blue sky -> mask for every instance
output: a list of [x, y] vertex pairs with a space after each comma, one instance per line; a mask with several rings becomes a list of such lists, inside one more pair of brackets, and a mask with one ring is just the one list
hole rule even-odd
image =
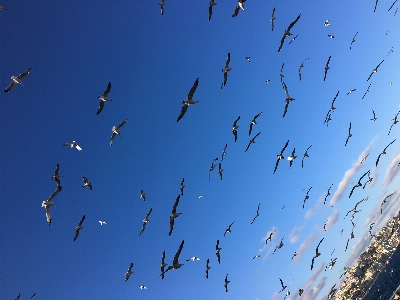
[[[399, 110], [399, 48], [397, 4], [388, 12], [392, 1], [380, 1], [374, 13], [375, 1], [247, 1], [237, 17], [232, 17], [237, 1], [220, 1], [213, 8], [212, 20], [208, 22], [208, 1], [166, 1], [163, 17], [157, 1], [121, 1], [116, 5], [106, 1], [85, 1], [77, 5], [66, 2], [43, 1], [39, 3], [3, 1], [4, 11], [0, 11], [1, 38], [0, 81], [5, 90], [11, 78], [31, 68], [30, 75], [11, 91], [2, 95], [1, 124], [1, 187], [3, 208], [0, 213], [2, 299], [27, 298], [36, 292], [37, 299], [194, 299], [283, 299], [279, 278], [289, 287], [293, 299], [322, 299], [339, 279], [343, 267], [351, 265], [369, 243], [368, 226], [374, 221], [374, 233], [399, 211], [399, 194], [395, 193], [380, 216], [380, 202], [399, 187], [400, 129], [395, 125], [388, 137], [391, 121]], [[54, 198], [51, 227], [47, 225], [43, 203], [57, 187], [51, 177], [57, 164], [60, 168], [62, 191]], [[186, 265], [157, 279], [162, 252], [166, 250], [166, 262], [170, 265], [182, 239], [184, 244], [180, 259]], [[186, 185], [177, 210], [182, 213], [175, 221], [173, 233], [168, 237], [169, 217], [183, 177]], [[358, 201], [368, 196], [353, 221], [359, 220], [346, 252], [345, 247], [352, 225], [344, 216]], [[200, 102], [189, 107], [181, 121], [176, 122], [185, 98], [197, 77], [199, 84], [193, 98]], [[288, 37], [281, 51], [277, 52], [284, 30], [301, 13], [301, 17], [291, 32], [299, 37], [289, 45]], [[217, 166], [208, 181], [208, 172], [213, 158], [220, 157], [226, 143], [228, 147], [223, 162], [223, 181], [219, 179]], [[372, 183], [364, 189], [359, 188], [348, 198], [351, 188], [367, 170], [371, 170]], [[279, 76], [282, 63], [285, 83], [293, 99], [286, 115], [282, 118], [286, 98]], [[96, 115], [100, 96], [109, 82], [113, 85], [101, 114]], [[128, 119], [112, 147], [108, 144], [112, 127]], [[322, 123], [337, 92], [336, 108], [328, 127]], [[227, 85], [220, 89], [228, 51], [231, 57]], [[78, 239], [73, 243], [74, 230], [83, 214], [86, 218]], [[289, 144], [274, 175], [276, 157], [288, 139]], [[397, 137], [376, 168], [375, 160], [386, 145]], [[320, 253], [311, 272], [310, 267], [316, 246], [323, 237]], [[144, 233], [139, 237], [143, 219], [151, 207], [152, 213]], [[238, 140], [234, 142], [232, 124], [240, 114]], [[248, 131], [252, 117], [263, 111], [250, 137]], [[81, 152], [61, 145], [74, 140], [83, 148]], [[216, 261], [215, 246], [217, 238], [221, 247], [221, 265]], [[132, 261], [134, 273], [126, 283], [123, 276]], [[290, 169], [287, 159], [295, 146], [297, 157]], [[82, 189], [83, 175], [92, 182], [93, 190]], [[332, 270], [324, 271], [325, 265], [336, 256], [338, 261]], [[328, 77], [323, 81], [325, 63], [331, 55]], [[301, 169], [302, 155], [310, 144], [309, 156]], [[269, 21], [274, 6], [276, 19], [274, 32]], [[256, 142], [245, 152], [249, 139], [259, 132]], [[378, 72], [367, 82], [370, 72], [383, 60]], [[209, 280], [205, 278], [205, 262], [210, 258]], [[350, 121], [353, 135], [344, 148]], [[310, 197], [302, 210], [304, 195], [311, 186]], [[226, 273], [230, 281], [228, 294], [223, 286]], [[224, 230], [234, 221], [232, 232], [224, 238]], [[305, 58], [301, 80], [298, 76], [298, 67]], [[276, 229], [271, 241], [265, 247], [265, 238]], [[271, 254], [283, 237], [284, 247]], [[146, 192], [146, 202], [139, 198], [141, 188]], [[251, 224], [260, 202], [260, 216]], [[331, 194], [323, 205], [327, 189], [332, 185]], [[302, 297], [295, 297], [299, 288], [306, 289]], [[201, 257], [200, 261], [184, 261], [191, 256]], [[356, 41], [350, 50], [350, 42], [357, 31]], [[371, 81], [370, 93], [361, 99]], [[373, 109], [378, 120], [371, 121]], [[322, 26], [327, 18], [332, 26]], [[138, 285], [145, 285], [148, 290], [139, 290]], [[328, 231], [322, 227], [328, 219]], [[300, 254], [291, 262], [294, 252]], [[358, 90], [346, 96], [350, 89]], [[368, 154], [367, 161], [359, 163]]]

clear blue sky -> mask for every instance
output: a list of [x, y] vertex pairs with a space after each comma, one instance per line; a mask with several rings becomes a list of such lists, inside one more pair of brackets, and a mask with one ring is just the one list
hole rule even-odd
[[[375, 222], [374, 232], [399, 210], [398, 194], [389, 200], [382, 216], [377, 212], [384, 197], [399, 188], [398, 169], [393, 168], [400, 160], [400, 125], [395, 125], [388, 137], [391, 120], [399, 110], [399, 15], [394, 16], [398, 3], [388, 12], [392, 1], [380, 1], [374, 13], [375, 1], [247, 1], [237, 17], [232, 17], [237, 1], [220, 1], [213, 8], [212, 20], [208, 21], [208, 1], [166, 1], [164, 16], [160, 12], [159, 1], [88, 1], [78, 3], [46, 1], [4, 1], [0, 4], [8, 10], [0, 11], [0, 83], [4, 90], [17, 75], [31, 67], [31, 74], [10, 92], [1, 94], [1, 158], [0, 265], [0, 299], [26, 299], [36, 292], [36, 299], [282, 299], [287, 290], [278, 295], [281, 277], [294, 297], [299, 287], [305, 289], [302, 299], [321, 299], [339, 279], [341, 273], [367, 245], [369, 224]], [[41, 205], [57, 187], [51, 177], [57, 164], [60, 168], [62, 190], [54, 199], [51, 227], [46, 222], [45, 210]], [[170, 264], [182, 239], [184, 244], [180, 259], [185, 265], [158, 278], [162, 252], [166, 250], [166, 263]], [[168, 237], [169, 217], [183, 177], [186, 185], [177, 210], [182, 213], [175, 221], [173, 233]], [[193, 98], [199, 103], [189, 107], [183, 118], [176, 123], [182, 104], [197, 77], [200, 81]], [[369, 200], [359, 205], [354, 221], [359, 220], [346, 252], [345, 245], [352, 228], [349, 218], [343, 219], [356, 202], [369, 195]], [[213, 158], [220, 157], [226, 143], [228, 147], [223, 162], [223, 181], [219, 179], [217, 166], [208, 182], [208, 172]], [[301, 18], [290, 31], [298, 38], [290, 44], [287, 38], [281, 51], [277, 52], [284, 30], [301, 13]], [[371, 170], [372, 184], [364, 189], [359, 188], [348, 198], [351, 188], [367, 170]], [[294, 101], [290, 103], [286, 117], [282, 118], [286, 98], [279, 75], [282, 62], [285, 82]], [[98, 116], [99, 100], [109, 81], [112, 85], [108, 101]], [[124, 120], [128, 121], [110, 147], [111, 128]], [[228, 51], [231, 57], [227, 85], [220, 89]], [[322, 123], [338, 90], [335, 109], [328, 127]], [[289, 144], [274, 175], [276, 157], [288, 139]], [[332, 270], [323, 271], [333, 249], [337, 262]], [[139, 238], [143, 218], [151, 207], [153, 212], [144, 232]], [[78, 239], [74, 242], [75, 228], [83, 215], [87, 215]], [[397, 137], [375, 169], [375, 160], [386, 145]], [[310, 267], [315, 248], [321, 238], [320, 253], [311, 272]], [[248, 131], [252, 117], [263, 111], [250, 137]], [[233, 123], [240, 114], [237, 143], [231, 131]], [[81, 152], [61, 145], [74, 140], [83, 148]], [[217, 238], [221, 247], [221, 265], [216, 261], [215, 246]], [[297, 157], [290, 169], [287, 159], [295, 146]], [[93, 190], [82, 189], [83, 175], [92, 182]], [[124, 275], [132, 261], [134, 273], [126, 283]], [[331, 55], [328, 77], [323, 81], [325, 63]], [[367, 82], [368, 74], [384, 59], [377, 73]], [[302, 155], [310, 144], [309, 156], [301, 169]], [[276, 19], [274, 32], [269, 21], [274, 6]], [[245, 152], [249, 139], [259, 132], [256, 142]], [[210, 258], [209, 280], [205, 278], [205, 262]], [[353, 135], [344, 148], [350, 121]], [[310, 197], [302, 210], [305, 193], [311, 185]], [[226, 273], [230, 281], [228, 294], [223, 287]], [[232, 232], [224, 238], [224, 230], [234, 221]], [[272, 241], [265, 247], [265, 238], [275, 229]], [[251, 224], [259, 202], [261, 215]], [[298, 67], [305, 58], [301, 80], [298, 76]], [[146, 192], [146, 202], [139, 198], [141, 188]], [[331, 184], [331, 194], [324, 205], [323, 200]], [[283, 237], [284, 246], [271, 255]], [[200, 261], [184, 261], [191, 256], [201, 257]], [[365, 153], [369, 155], [360, 167], [359, 161]], [[361, 99], [371, 81], [370, 93]], [[356, 41], [349, 50], [352, 37], [357, 33]], [[302, 253], [291, 262], [294, 251]], [[328, 232], [322, 228], [328, 218]], [[373, 109], [378, 120], [371, 121]], [[332, 26], [322, 26], [327, 18]], [[138, 285], [145, 285], [148, 290], [139, 290]], [[350, 89], [358, 90], [346, 96]]]

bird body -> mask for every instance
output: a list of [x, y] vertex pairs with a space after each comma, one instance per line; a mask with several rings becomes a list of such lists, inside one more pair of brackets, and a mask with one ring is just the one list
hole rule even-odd
[[11, 76], [11, 80], [12, 80], [10, 84], [4, 91], [4, 92], [8, 92], [12, 90], [17, 84], [19, 84], [23, 85], [22, 80], [22, 79], [26, 77], [30, 74], [31, 70], [31, 68], [29, 68], [29, 69], [17, 76]]

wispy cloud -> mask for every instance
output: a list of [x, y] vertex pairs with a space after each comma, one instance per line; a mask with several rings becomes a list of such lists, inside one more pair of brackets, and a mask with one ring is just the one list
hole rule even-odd
[[351, 168], [346, 171], [343, 177], [330, 201], [330, 203], [332, 206], [338, 202], [342, 198], [344, 193], [348, 187], [355, 174], [364, 167], [365, 163], [361, 164], [362, 159], [369, 153], [372, 146], [376, 139], [376, 137], [375, 136], [365, 150], [364, 149], [357, 159], [353, 164]]
[[314, 234], [310, 234], [301, 244], [300, 247], [296, 250], [297, 256], [296, 255], [293, 259], [293, 263], [297, 263], [302, 257], [304, 253], [314, 241], [315, 241], [316, 237]]
[[329, 231], [332, 226], [336, 223], [338, 219], [340, 214], [339, 210], [335, 208], [333, 213], [328, 217], [327, 222], [325, 228], [326, 231]]
[[385, 177], [383, 182], [381, 186], [383, 188], [387, 188], [389, 184], [393, 181], [394, 177], [399, 173], [400, 169], [399, 162], [400, 164], [400, 145], [399, 145], [396, 150], [396, 153], [394, 157], [390, 163], [386, 171]]
[[314, 285], [314, 283], [324, 268], [324, 263], [321, 263], [315, 270], [311, 276], [301, 287], [304, 291], [303, 295], [301, 296], [300, 297], [298, 293], [295, 293], [293, 297], [289, 298], [291, 300], [314, 300], [318, 295], [320, 291], [324, 286], [325, 285], [326, 277], [321, 278], [317, 284], [314, 288], [310, 288]]
[[304, 228], [305, 224], [301, 225], [303, 226], [295, 226], [290, 233], [288, 237], [290, 243], [294, 243], [299, 239], [300, 235], [298, 233]]

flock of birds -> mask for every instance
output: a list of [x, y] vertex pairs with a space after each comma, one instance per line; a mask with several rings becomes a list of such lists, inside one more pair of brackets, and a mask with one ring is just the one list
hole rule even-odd
[[[51, 207], [55, 206], [54, 199], [62, 190], [60, 168], [58, 163], [51, 179], [56, 182], [57, 189], [41, 204], [45, 209], [46, 220], [50, 227], [52, 221]], [[167, 272], [181, 268], [184, 264], [179, 262], [179, 258], [184, 246], [183, 239], [176, 252], [171, 264], [165, 263], [166, 251], [162, 253], [159, 278], [163, 279]], [[200, 102], [193, 99], [196, 90], [199, 84], [199, 78], [196, 78], [185, 100], [183, 100], [181, 110], [176, 121], [179, 122], [184, 116], [190, 106]], [[177, 212], [179, 201], [184, 194], [185, 183], [183, 178], [180, 185], [180, 192], [174, 202], [169, 219], [170, 224], [169, 231], [169, 237], [172, 234], [176, 220], [182, 212]], [[283, 81], [284, 77], [283, 72], [284, 64], [282, 64], [280, 75], [281, 84], [286, 96], [283, 117], [287, 115], [289, 104], [296, 99], [290, 96], [287, 84]], [[4, 92], [10, 92], [18, 85], [23, 85], [23, 81], [31, 72], [31, 68], [17, 76], [11, 76], [11, 82]], [[355, 214], [361, 211], [356, 208], [369, 198], [365, 198], [357, 202], [351, 210], [347, 212], [346, 217], [351, 214], [352, 231], [346, 245], [346, 251], [350, 240], [355, 237], [353, 231], [358, 222], [353, 222]], [[356, 188], [361, 187], [365, 188], [367, 183], [371, 183], [373, 178], [369, 177], [372, 171], [368, 170], [359, 179], [350, 191], [349, 198], [353, 195]], [[107, 97], [111, 90], [111, 83], [109, 82], [103, 94], [97, 97], [100, 101], [97, 116], [103, 111], [106, 102], [113, 101]], [[221, 181], [223, 172], [222, 163], [228, 144], [226, 144], [222, 152], [221, 158], [213, 158], [209, 173], [209, 181], [210, 174], [217, 166], [214, 162], [218, 161], [218, 172]], [[294, 35], [290, 32], [301, 17], [300, 13], [284, 32], [277, 51], [280, 52], [287, 38]], [[226, 86], [228, 79], [228, 74], [232, 69], [230, 65], [230, 53], [228, 53], [224, 68], [222, 69], [223, 77], [221, 89]], [[126, 119], [111, 129], [110, 146], [112, 146], [116, 135], [121, 136], [121, 128], [129, 121]], [[278, 154], [273, 173], [277, 171], [280, 161], [285, 159], [284, 153], [289, 144], [288, 140]], [[327, 126], [335, 109], [334, 104], [339, 94], [339, 90], [335, 96], [326, 115], [324, 122]], [[75, 234], [73, 240], [76, 241], [81, 231], [84, 227], [85, 215], [83, 215], [75, 228]], [[264, 113], [260, 112], [254, 116], [249, 125], [248, 135], [251, 136], [254, 126], [257, 125], [257, 119]], [[247, 0], [239, 0], [231, 17], [237, 17], [240, 10], [244, 10], [244, 4]], [[240, 116], [232, 124], [232, 132], [235, 142], [237, 141]], [[311, 260], [311, 270], [313, 269], [315, 260], [320, 256], [319, 247], [325, 238], [321, 238], [315, 250], [315, 254]], [[139, 236], [140, 237], [144, 232], [153, 208], [150, 208], [145, 216]], [[221, 253], [220, 240], [218, 239], [215, 246], [215, 254], [219, 264], [221, 260]], [[62, 145], [82, 152], [82, 149], [75, 140]], [[297, 157], [295, 147], [287, 158], [290, 168]], [[377, 168], [381, 156], [386, 154], [387, 148], [397, 140], [393, 139], [383, 150], [377, 158], [375, 164]], [[326, 80], [332, 56], [329, 56], [325, 65], [323, 81]], [[262, 132], [258, 132], [250, 140], [245, 150], [246, 153]], [[87, 177], [83, 177], [83, 188], [93, 189], [92, 184]], [[129, 280], [134, 264], [130, 263], [125, 275], [125, 281]], [[210, 0], [208, 21], [211, 20], [213, 8], [217, 3]], [[384, 58], [372, 71], [369, 75], [367, 81], [376, 73], [384, 61]], [[352, 135], [352, 125], [350, 121], [347, 138], [344, 144], [346, 147]], [[325, 267], [325, 271], [334, 267], [337, 258], [331, 258], [329, 264]], [[399, 110], [395, 115], [388, 134], [390, 134], [393, 126], [398, 123]], [[206, 260], [205, 275], [208, 280], [210, 268], [210, 259]], [[302, 158], [302, 169], [304, 166], [304, 159], [310, 156], [308, 152], [312, 146], [311, 144], [305, 151]], [[258, 203], [256, 213], [251, 223], [252, 225], [260, 215], [260, 203]], [[275, 17], [275, 6], [270, 19], [272, 30], [274, 30]], [[396, 191], [384, 198], [381, 204], [381, 215], [383, 210], [383, 206]], [[274, 250], [273, 254], [284, 246], [284, 236]], [[312, 185], [306, 193], [303, 203], [303, 210], [309, 197]], [[307, 58], [300, 65], [298, 71], [299, 80], [303, 80], [301, 71]], [[224, 231], [224, 237], [231, 232], [234, 221]], [[279, 278], [281, 289], [279, 293], [284, 291], [288, 286], [284, 285], [283, 280]], [[226, 274], [224, 282], [225, 291], [228, 292], [228, 274]], [[272, 240], [275, 230], [265, 239], [265, 244]], [[163, 16], [165, 2], [162, 0], [159, 4]], [[146, 193], [141, 189], [140, 198], [146, 201]], [[193, 256], [185, 261], [197, 261], [201, 259]], [[356, 39], [357, 32], [350, 43], [350, 51]], [[329, 299], [334, 296], [334, 285], [329, 294]], [[328, 189], [324, 204], [330, 194], [331, 185]], [[376, 121], [377, 117], [373, 109], [373, 116], [372, 121]], [[298, 292], [299, 296], [303, 295], [304, 290], [300, 288]], [[373, 236], [371, 231], [375, 223], [371, 223], [369, 233]], [[357, 89], [351, 89], [346, 95], [352, 94]], [[331, 26], [328, 19], [322, 25]], [[147, 289], [145, 285], [140, 285], [139, 289]], [[370, 83], [363, 97], [369, 92]], [[298, 35], [292, 38], [289, 44], [295, 40]], [[103, 221], [99, 221], [100, 225], [107, 224]], [[367, 175], [368, 179], [363, 183], [362, 181]], [[246, 61], [250, 62], [250, 57], [246, 57]], [[261, 257], [259, 255], [255, 255], [253, 259]], [[330, 33], [328, 38], [335, 38]], [[287, 291], [285, 298], [291, 294]], [[0, 10], [6, 10], [1, 5]], [[298, 254], [295, 252], [292, 259]], [[394, 6], [395, 0], [389, 10]], [[324, 225], [324, 231], [326, 226], [327, 221]], [[60, 98], [64, 95], [60, 93]], [[366, 156], [361, 163], [366, 160]], [[31, 298], [37, 294], [35, 292]], [[19, 294], [16, 299], [20, 298]]]

